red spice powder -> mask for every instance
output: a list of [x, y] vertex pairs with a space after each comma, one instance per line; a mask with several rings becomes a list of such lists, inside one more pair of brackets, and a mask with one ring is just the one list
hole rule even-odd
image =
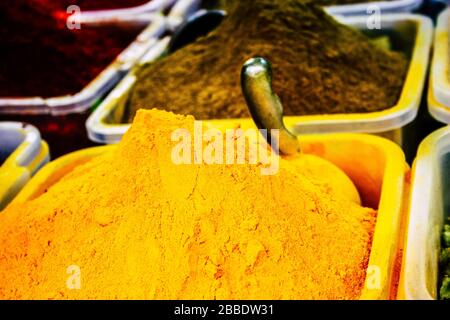
[[[136, 37], [143, 27], [119, 26], [88, 27], [83, 25], [80, 30], [68, 30], [65, 20], [58, 20], [54, 18], [56, 12], [47, 9], [57, 3], [68, 3], [72, 0], [57, 1], [41, 0], [17, 0], [13, 1], [0, 1], [0, 97], [29, 97], [33, 96], [50, 97], [78, 93], [115, 59]], [[107, 1], [79, 1], [88, 3], [103, 2]]]

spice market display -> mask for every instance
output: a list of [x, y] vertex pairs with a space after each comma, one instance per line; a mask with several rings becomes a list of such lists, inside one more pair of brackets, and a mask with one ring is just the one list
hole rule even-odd
[[[450, 154], [446, 126], [428, 114], [429, 76], [433, 40], [450, 44], [449, 37], [433, 37], [436, 18], [450, 8], [435, 0], [251, 0], [17, 0], [0, 2], [0, 300], [249, 300], [393, 300], [416, 299], [450, 300], [450, 176]], [[365, 8], [366, 13], [354, 14], [356, 8]], [[129, 125], [125, 133], [115, 127]], [[348, 13], [332, 14], [335, 8]]]

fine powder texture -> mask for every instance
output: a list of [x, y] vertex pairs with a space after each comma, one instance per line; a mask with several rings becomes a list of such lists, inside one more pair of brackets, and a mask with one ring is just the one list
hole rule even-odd
[[[171, 160], [171, 151], [174, 145], [170, 138], [174, 129], [183, 128], [193, 132], [193, 118], [175, 115], [162, 111], [139, 111], [133, 125], [117, 148], [75, 169], [38, 198], [23, 204], [10, 205], [0, 216], [0, 299], [278, 299], [353, 299], [359, 297], [364, 284], [376, 214], [375, 210], [362, 207], [353, 193], [353, 183], [333, 165], [317, 157], [304, 154], [297, 160], [281, 159], [278, 175], [261, 176], [259, 165], [175, 165]], [[71, 275], [66, 272], [69, 266], [79, 268], [80, 290], [69, 290]]]
[[69, 30], [66, 25], [66, 15], [58, 17], [56, 12], [48, 10], [46, 5], [50, 6], [50, 1], [45, 1], [35, 6], [28, 0], [17, 0], [13, 1], [0, 1], [0, 97], [29, 97], [38, 96], [46, 98], [78, 93], [110, 64], [137, 36], [144, 26], [112, 26], [90, 27], [82, 24], [81, 29]]
[[398, 101], [407, 67], [407, 60], [403, 54], [387, 51], [374, 46], [367, 37], [357, 31], [338, 23], [312, 2], [302, 3], [297, 0], [258, 0], [254, 1], [233, 1], [227, 5], [229, 15], [216, 30], [201, 39], [154, 63], [144, 66], [138, 75], [138, 80], [131, 93], [124, 122], [130, 122], [138, 108], [157, 108], [166, 109], [177, 113], [194, 115], [197, 119], [226, 118], [240, 118], [250, 116], [240, 89], [240, 70], [246, 60], [255, 56], [261, 56], [272, 62], [274, 75], [273, 85], [283, 104], [286, 115], [350, 113], [379, 111], [394, 106]]

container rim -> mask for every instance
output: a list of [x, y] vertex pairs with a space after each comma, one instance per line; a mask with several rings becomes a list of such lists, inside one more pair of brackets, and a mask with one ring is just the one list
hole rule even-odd
[[[430, 237], [428, 233], [431, 227], [432, 221], [431, 216], [435, 210], [432, 209], [433, 203], [432, 193], [440, 189], [438, 162], [443, 154], [450, 152], [450, 127], [448, 126], [437, 130], [425, 138], [420, 145], [418, 150], [417, 157], [414, 162], [412, 172], [412, 182], [410, 198], [408, 199], [409, 205], [410, 216], [406, 241], [406, 250], [404, 254], [404, 261], [402, 267], [399, 291], [402, 298], [409, 299], [432, 300], [437, 299], [436, 295], [429, 291], [427, 284], [427, 267], [430, 263], [435, 265], [437, 271], [438, 265], [437, 260], [429, 262], [430, 257], [425, 246], [427, 241]], [[436, 214], [444, 215], [443, 208], [441, 212]]]
[[72, 152], [62, 156], [48, 163], [40, 169], [37, 173], [18, 194], [11, 203], [23, 203], [33, 199], [44, 184], [47, 188], [56, 182], [60, 179], [53, 180], [55, 174], [72, 163], [81, 164], [85, 161], [94, 157], [100, 155], [109, 150], [113, 150], [116, 146], [112, 146], [105, 146], [93, 147]]
[[379, 9], [381, 13], [394, 12], [407, 12], [412, 11], [416, 9], [421, 6], [423, 0], [396, 0], [392, 1], [382, 1], [351, 4], [338, 5], [330, 6], [326, 9], [330, 14], [343, 15], [373, 14], [374, 10]]
[[0, 166], [0, 210], [4, 208], [22, 188], [26, 183], [43, 165], [49, 161], [49, 148], [45, 141], [41, 140], [40, 132], [34, 126], [20, 122], [0, 122], [0, 130], [7, 132], [16, 133], [21, 137], [21, 141]]
[[433, 118], [438, 121], [445, 124], [449, 124], [450, 122], [450, 106], [447, 106], [437, 101], [432, 89], [433, 83], [432, 79], [429, 79], [429, 86], [427, 96], [428, 109]]
[[37, 128], [32, 125], [20, 122], [11, 122], [0, 122], [0, 130], [4, 131], [13, 132], [19, 133], [24, 138], [21, 142], [16, 148], [9, 156], [3, 165], [4, 165], [14, 160], [14, 164], [21, 166], [26, 166], [30, 164], [38, 152], [40, 148], [41, 137], [39, 132]]
[[434, 48], [430, 76], [430, 82], [428, 98], [428, 108], [430, 112], [435, 119], [444, 123], [450, 123], [450, 81], [449, 77], [450, 53], [449, 37], [450, 29], [450, 7], [440, 13], [437, 20], [436, 29], [434, 39]]
[[160, 11], [164, 10], [170, 7], [176, 0], [152, 0], [137, 6], [128, 7], [113, 9], [93, 10], [89, 10], [83, 11], [78, 14], [77, 21], [83, 22], [113, 19], [125, 15], [137, 15], [145, 13]]

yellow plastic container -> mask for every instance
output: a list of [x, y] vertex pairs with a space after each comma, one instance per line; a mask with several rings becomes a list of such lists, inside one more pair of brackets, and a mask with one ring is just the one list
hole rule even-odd
[[94, 147], [70, 153], [51, 162], [42, 168], [16, 197], [11, 203], [22, 203], [33, 199], [44, 193], [49, 188], [77, 166], [81, 165], [95, 157], [115, 148], [115, 146], [104, 146], [100, 147]]
[[408, 202], [409, 212], [409, 217], [405, 247], [398, 294], [399, 299], [428, 300], [436, 299], [438, 295], [438, 259], [441, 246], [441, 237], [443, 226], [443, 222], [449, 206], [448, 197], [448, 175], [450, 171], [450, 125], [434, 132], [425, 139], [419, 147], [417, 157], [413, 165], [411, 181], [411, 194]]
[[428, 92], [427, 96], [427, 100], [428, 108], [429, 112], [433, 118], [440, 122], [448, 124], [450, 123], [450, 102], [448, 105], [437, 101], [436, 97], [433, 93], [432, 88], [433, 84], [431, 78]]
[[[410, 57], [410, 64], [401, 94], [397, 104], [380, 112], [364, 113], [302, 116], [288, 116], [284, 117], [286, 125], [298, 134], [307, 134], [349, 132], [373, 133], [387, 138], [402, 146], [402, 133], [401, 128], [410, 122], [416, 117], [422, 94], [428, 63], [433, 31], [432, 21], [425, 16], [410, 14], [384, 14], [380, 16], [381, 30], [368, 30], [367, 25], [367, 16], [345, 17], [337, 17], [341, 22], [358, 29], [372, 37], [387, 35], [392, 36], [392, 43], [396, 50], [400, 50]], [[97, 142], [110, 144], [117, 143], [128, 129], [131, 124], [121, 123], [129, 93], [137, 80], [136, 72], [141, 66], [137, 66], [130, 74], [126, 76], [99, 106], [87, 121], [86, 126], [90, 139]], [[150, 62], [155, 60], [163, 53], [169, 40], [165, 38], [160, 40], [147, 54], [141, 62]], [[234, 122], [241, 123], [244, 127], [253, 125], [252, 119], [235, 119]], [[211, 120], [217, 125], [222, 126], [220, 122], [227, 124], [229, 120]]]
[[422, 0], [391, 0], [389, 1], [361, 1], [361, 3], [350, 4], [336, 5], [327, 7], [327, 11], [331, 14], [336, 15], [365, 15], [373, 13], [375, 10], [379, 10], [381, 13], [404, 12], [410, 12], [420, 7], [422, 3]]
[[430, 83], [428, 93], [428, 108], [431, 115], [438, 121], [449, 124], [450, 122], [450, 50], [449, 38], [450, 30], [450, 8], [448, 8], [440, 14], [438, 18], [435, 32], [433, 56], [430, 74]]
[[[354, 182], [359, 191], [365, 205], [378, 209], [377, 222], [370, 257], [366, 287], [363, 292], [361, 299], [387, 299], [393, 296], [396, 285], [395, 266], [401, 234], [400, 229], [401, 220], [403, 215], [403, 199], [409, 187], [405, 180], [405, 176], [408, 170], [403, 153], [397, 145], [385, 139], [374, 136], [355, 134], [338, 134], [334, 135], [310, 135], [301, 137], [303, 152], [317, 155], [332, 162], [342, 169]], [[108, 146], [88, 149], [70, 154], [50, 163], [37, 174], [15, 199], [14, 203], [21, 203], [37, 197], [75, 167], [105, 152], [114, 150], [115, 146]]]
[[0, 210], [4, 208], [14, 197], [37, 171], [49, 160], [49, 149], [46, 142], [42, 141], [38, 130], [32, 126], [17, 122], [0, 122], [0, 157], [3, 161], [0, 165]]

